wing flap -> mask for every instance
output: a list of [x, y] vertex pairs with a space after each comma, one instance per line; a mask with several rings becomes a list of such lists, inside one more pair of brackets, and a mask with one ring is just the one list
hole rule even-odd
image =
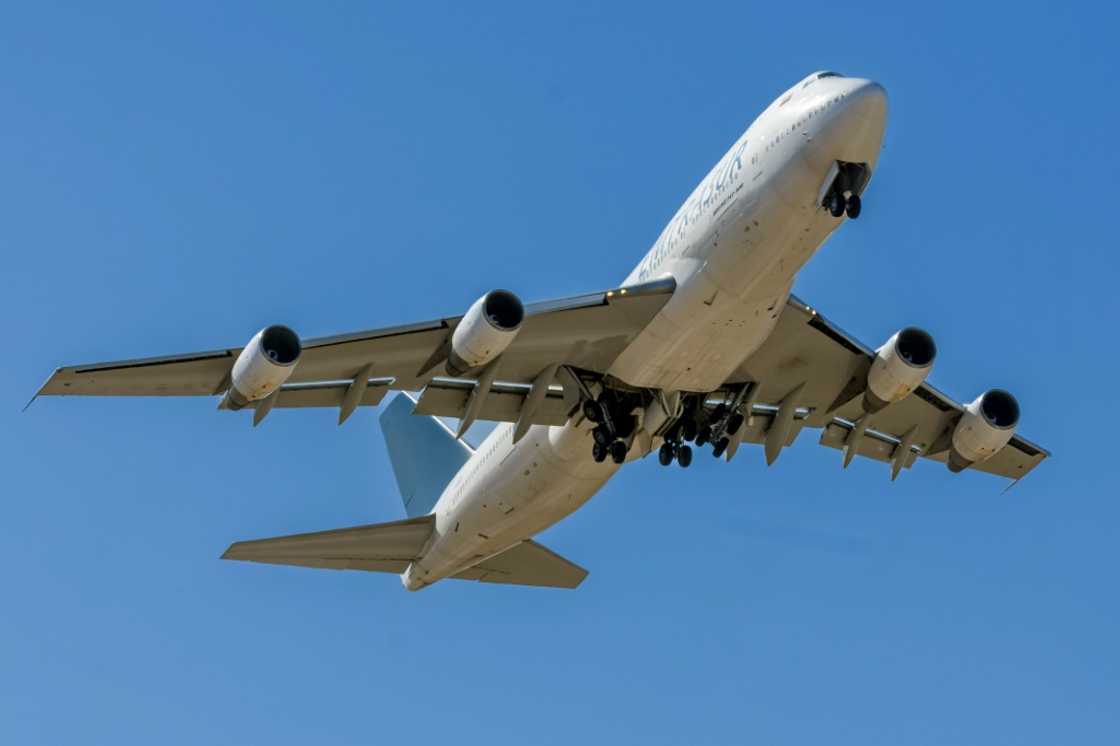
[[421, 516], [400, 521], [255, 540], [235, 542], [221, 555], [223, 559], [327, 569], [344, 569], [399, 573], [403, 572], [411, 561], [419, 557], [430, 537], [434, 526], [434, 516]]
[[[305, 384], [286, 384], [282, 386], [273, 405], [274, 408], [337, 408], [341, 406], [348, 389], [352, 385], [352, 381], [330, 381]], [[389, 391], [390, 381], [386, 379], [371, 379], [357, 406], [377, 406]], [[249, 402], [246, 408], [255, 409], [263, 400]]]
[[[475, 387], [475, 381], [439, 378], [431, 381], [421, 394], [414, 413], [446, 417], [463, 418], [470, 396]], [[522, 406], [531, 389], [529, 384], [495, 382], [481, 405], [477, 416], [480, 420], [503, 422], [517, 422]], [[575, 400], [567, 401], [563, 387], [553, 385], [546, 394], [545, 398], [533, 413], [532, 424], [563, 425], [567, 422], [569, 413], [577, 405]]]
[[453, 576], [454, 578], [488, 583], [511, 584], [542, 587], [575, 588], [587, 577], [587, 571], [536, 542], [527, 540], [483, 561], [472, 567]]

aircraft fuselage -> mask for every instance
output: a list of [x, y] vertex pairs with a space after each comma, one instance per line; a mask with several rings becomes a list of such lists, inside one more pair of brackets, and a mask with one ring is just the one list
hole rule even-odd
[[[858, 195], [875, 168], [886, 122], [886, 98], [882, 86], [867, 80], [814, 73], [778, 98], [752, 123], [691, 194], [622, 286], [668, 277], [674, 278], [677, 290], [653, 320], [614, 361], [607, 374], [630, 386], [669, 392], [707, 392], [717, 389], [744, 360], [760, 347], [774, 329], [797, 273], [843, 220], [821, 206], [839, 171], [849, 168], [862, 175], [850, 190]], [[534, 425], [525, 437], [513, 444], [511, 424], [499, 424], [447, 487], [434, 508], [436, 527], [425, 553], [401, 576], [405, 587], [414, 591], [501, 552], [563, 519], [593, 496], [620, 467], [609, 460], [598, 463], [587, 458], [592, 428], [578, 417], [564, 426]], [[628, 461], [646, 454], [632, 447]]]

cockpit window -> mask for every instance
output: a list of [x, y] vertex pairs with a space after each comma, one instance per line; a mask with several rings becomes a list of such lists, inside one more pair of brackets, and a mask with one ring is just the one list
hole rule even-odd
[[817, 73], [815, 73], [808, 77], [800, 87], [804, 89], [808, 87], [818, 80], [820, 79], [832, 77], [843, 77], [841, 74], [830, 71], [824, 71]]

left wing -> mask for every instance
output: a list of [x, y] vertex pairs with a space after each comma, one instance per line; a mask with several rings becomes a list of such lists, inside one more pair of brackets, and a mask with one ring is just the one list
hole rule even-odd
[[[820, 444], [839, 449], [852, 445], [856, 454], [892, 463], [894, 477], [900, 468], [908, 468], [919, 456], [946, 461], [952, 431], [964, 413], [964, 406], [925, 382], [908, 396], [871, 416], [871, 425], [853, 445], [849, 436], [863, 413], [859, 400], [875, 351], [851, 336], [795, 296], [791, 296], [774, 331], [763, 346], [743, 363], [728, 382], [734, 384], [751, 382], [759, 388], [750, 398], [762, 404], [754, 407], [754, 422], [744, 430], [743, 440], [765, 443], [768, 426], [777, 419], [780, 402], [793, 396], [794, 422], [779, 448], [793, 441], [802, 426], [821, 428]], [[990, 458], [973, 464], [971, 468], [1018, 480], [1050, 455], [1046, 450], [1015, 434], [1007, 445]]]
[[[492, 374], [503, 382], [530, 382], [549, 365], [562, 364], [602, 373], [663, 306], [676, 287], [672, 279], [526, 305], [524, 322], [512, 344], [503, 352]], [[462, 317], [454, 316], [413, 324], [306, 340], [298, 363], [276, 398], [266, 406], [339, 406], [354, 379], [365, 371], [368, 383], [360, 404], [377, 404], [387, 389], [420, 390], [431, 380], [439, 354]], [[229, 387], [232, 367], [242, 347], [179, 355], [57, 368], [37, 395], [164, 396], [219, 395]]]

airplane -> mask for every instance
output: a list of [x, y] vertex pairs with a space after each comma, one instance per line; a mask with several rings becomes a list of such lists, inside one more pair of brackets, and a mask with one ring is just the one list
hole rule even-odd
[[[857, 219], [883, 143], [887, 114], [886, 90], [872, 81], [821, 70], [799, 81], [765, 109], [696, 187], [630, 275], [619, 286], [586, 295], [526, 304], [511, 290], [496, 289], [477, 299], [462, 316], [306, 340], [282, 324], [261, 329], [243, 348], [59, 368], [37, 395], [214, 396], [223, 410], [252, 410], [255, 427], [275, 408], [336, 407], [340, 426], [361, 406], [378, 406], [389, 391], [397, 392], [379, 417], [407, 518], [393, 522], [233, 543], [222, 558], [274, 564], [395, 573], [412, 592], [447, 578], [574, 589], [588, 572], [532, 539], [588, 502], [624, 464], [656, 453], [661, 465], [688, 467], [699, 448], [730, 462], [744, 443], [760, 445], [769, 466], [805, 427], [819, 430], [819, 444], [839, 450], [845, 469], [857, 455], [886, 463], [892, 481], [921, 458], [944, 462], [952, 472], [975, 470], [1019, 480], [1051, 454], [1016, 433], [1021, 408], [1011, 392], [991, 388], [965, 405], [927, 383], [938, 350], [930, 333], [905, 325], [877, 348], [867, 347], [790, 292], [797, 273], [843, 222]], [[475, 449], [462, 436], [477, 419], [499, 423]]]

